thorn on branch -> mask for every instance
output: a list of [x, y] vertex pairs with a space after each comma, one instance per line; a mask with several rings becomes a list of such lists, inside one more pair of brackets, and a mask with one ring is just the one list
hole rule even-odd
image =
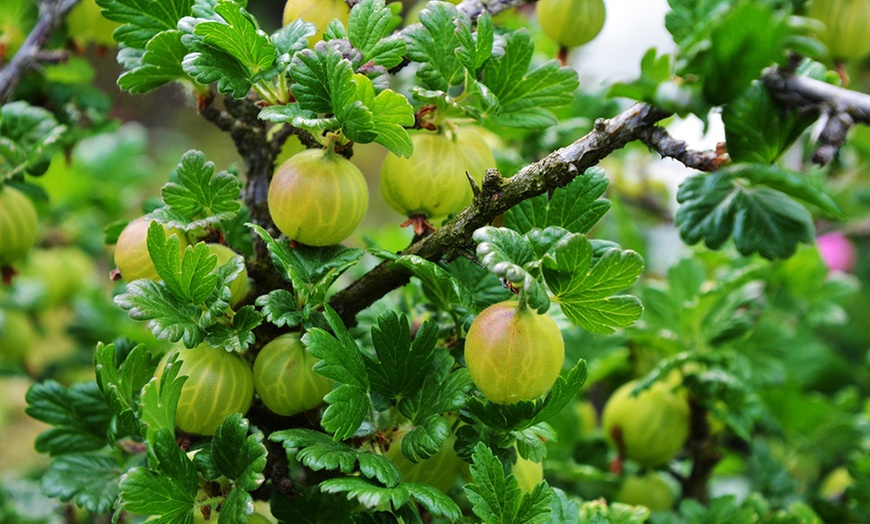
[[687, 143], [671, 136], [663, 126], [653, 126], [639, 131], [638, 135], [641, 141], [649, 147], [657, 152], [663, 157], [675, 159], [688, 167], [702, 171], [711, 172], [718, 170], [722, 164], [728, 161], [727, 151], [698, 151], [690, 149]]

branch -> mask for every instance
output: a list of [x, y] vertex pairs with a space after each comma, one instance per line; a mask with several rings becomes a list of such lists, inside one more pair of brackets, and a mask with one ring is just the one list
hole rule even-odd
[[660, 126], [654, 126], [638, 130], [638, 138], [649, 147], [657, 152], [663, 157], [672, 158], [682, 163], [687, 167], [707, 172], [716, 171], [727, 158], [714, 151], [698, 151], [689, 149], [687, 143], [671, 136], [665, 128]]
[[[614, 151], [637, 139], [646, 130], [671, 114], [644, 104], [636, 104], [612, 119], [596, 121], [594, 129], [585, 136], [566, 147], [556, 151], [539, 161], [525, 166], [510, 178], [503, 178], [494, 170], [488, 170], [481, 190], [475, 197], [473, 203], [447, 224], [408, 248], [401, 254], [412, 254], [434, 261], [444, 258], [450, 259], [475, 250], [471, 236], [475, 230], [488, 224], [498, 215], [522, 201], [565, 185]], [[409, 275], [402, 269], [392, 267], [391, 261], [385, 261], [343, 290], [332, 297], [330, 304], [348, 325], [354, 325], [356, 314], [390, 291], [409, 282]]]
[[486, 10], [490, 15], [494, 16], [502, 11], [530, 2], [535, 0], [464, 0], [457, 5], [457, 9], [465, 14], [474, 20]]
[[79, 0], [46, 0], [41, 4], [39, 18], [36, 24], [20, 48], [15, 54], [7, 66], [0, 70], [0, 104], [8, 102], [13, 94], [23, 75], [37, 63], [42, 55], [42, 49], [50, 36], [60, 25], [72, 8], [77, 4]]
[[822, 115], [824, 124], [818, 140], [818, 146], [812, 157], [812, 161], [822, 167], [832, 161], [840, 147], [844, 144], [849, 130], [855, 123], [870, 125], [870, 95], [843, 88], [810, 78], [792, 74], [791, 70], [778, 67], [767, 69], [762, 76], [762, 81], [774, 98], [786, 105], [804, 111], [817, 111]]

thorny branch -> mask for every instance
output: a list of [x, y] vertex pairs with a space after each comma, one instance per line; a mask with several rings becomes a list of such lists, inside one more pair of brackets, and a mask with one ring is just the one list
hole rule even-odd
[[[43, 58], [47, 56], [43, 52], [43, 47], [51, 35], [60, 25], [79, 0], [47, 0], [41, 4], [39, 17], [36, 24], [12, 59], [0, 72], [0, 104], [9, 101], [24, 74]], [[56, 61], [57, 55], [52, 53], [51, 58]]]
[[823, 126], [817, 142], [817, 148], [812, 157], [812, 161], [818, 165], [823, 166], [831, 162], [841, 146], [845, 143], [849, 129], [856, 123], [870, 125], [870, 95], [842, 88], [811, 78], [795, 75], [791, 67], [774, 67], [765, 71], [761, 80], [775, 99], [788, 106], [803, 111], [816, 111], [822, 115]]
[[[494, 170], [488, 171], [481, 189], [471, 206], [462, 211], [450, 222], [405, 250], [401, 254], [414, 254], [429, 260], [452, 259], [475, 249], [471, 237], [475, 230], [488, 224], [498, 215], [522, 201], [567, 184], [614, 151], [639, 138], [639, 134], [671, 114], [644, 104], [637, 104], [613, 118], [597, 121], [592, 131], [572, 144], [556, 151], [539, 161], [526, 166], [509, 178], [503, 178]], [[410, 279], [404, 269], [392, 267], [391, 261], [386, 261], [331, 298], [330, 304], [348, 325], [355, 325], [355, 315], [386, 293], [403, 285]]]

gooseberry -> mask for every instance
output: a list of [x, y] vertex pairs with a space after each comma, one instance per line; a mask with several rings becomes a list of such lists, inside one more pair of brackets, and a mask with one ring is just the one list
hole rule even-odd
[[324, 396], [331, 391], [333, 385], [332, 381], [313, 370], [313, 365], [319, 361], [307, 352], [296, 333], [279, 336], [264, 346], [256, 357], [253, 368], [253, 378], [255, 390], [267, 408], [278, 415], [291, 416], [314, 408], [323, 403]]
[[347, 4], [344, 0], [287, 0], [283, 13], [283, 25], [288, 25], [297, 19], [303, 19], [307, 22], [314, 23], [317, 27], [317, 32], [312, 38], [311, 43], [321, 40], [328, 25], [332, 20], [337, 19], [347, 26], [350, 11]]
[[[147, 234], [152, 220], [145, 217], [140, 217], [130, 222], [121, 233], [117, 240], [114, 255], [115, 263], [123, 278], [128, 282], [143, 278], [154, 280], [160, 280], [159, 276], [149, 253], [147, 245]], [[179, 231], [171, 230], [164, 225], [163, 229], [167, 238], [173, 234], [179, 238], [182, 256], [187, 243], [184, 234]]]
[[36, 241], [38, 229], [38, 219], [36, 211], [30, 199], [19, 190], [9, 185], [0, 186], [0, 267], [5, 266], [22, 257], [30, 250]]
[[541, 314], [527, 307], [518, 310], [518, 302], [507, 301], [495, 304], [485, 309], [477, 316], [469, 329], [465, 343], [465, 361], [474, 383], [490, 401], [500, 404], [508, 404], [523, 400], [533, 400], [549, 390], [559, 375], [564, 361], [564, 342], [559, 328], [549, 315]]
[[690, 420], [689, 406], [684, 391], [674, 391], [674, 385], [666, 381], [657, 381], [649, 388], [640, 392], [635, 396], [630, 395], [639, 382], [629, 381], [614, 392], [605, 405], [602, 416], [602, 425], [606, 435], [622, 455], [650, 467], [662, 465], [672, 460], [683, 447], [689, 434]]
[[271, 216], [277, 228], [290, 239], [312, 246], [323, 246], [336, 244], [343, 241], [354, 232], [365, 216], [368, 204], [368, 190], [365, 179], [359, 169], [351, 162], [330, 150], [310, 149], [294, 155], [278, 167], [271, 182], [268, 193], [268, 205]]
[[536, 15], [539, 23], [544, 33], [563, 47], [576, 47], [587, 43], [597, 36], [603, 27], [606, 15], [604, 0], [539, 0], [536, 4]]
[[531, 493], [537, 485], [543, 481], [543, 467], [542, 463], [530, 460], [518, 455], [517, 460], [513, 467], [512, 472], [516, 478], [520, 488], [523, 493]]
[[675, 498], [674, 493], [669, 483], [658, 473], [652, 472], [645, 475], [629, 475], [623, 481], [615, 500], [624, 504], [644, 506], [653, 511], [661, 511], [670, 509], [673, 505]]
[[409, 217], [420, 217], [437, 224], [450, 214], [458, 212], [472, 202], [472, 191], [466, 175], [467, 172], [478, 184], [482, 181], [486, 168], [495, 167], [495, 160], [487, 143], [479, 134], [470, 129], [458, 130], [452, 138], [444, 134], [421, 132], [410, 135], [414, 146], [414, 152], [410, 158], [399, 157], [390, 153], [383, 162], [380, 175], [380, 190], [388, 205], [398, 212]]
[[159, 380], [170, 357], [176, 353], [181, 364], [178, 375], [188, 377], [183, 386], [176, 413], [176, 427], [187, 433], [208, 436], [213, 435], [217, 427], [232, 413], [246, 413], [252, 401], [254, 390], [252, 372], [247, 362], [238, 354], [202, 344], [194, 348], [182, 347], [169, 351], [159, 364], [155, 375]]
[[827, 46], [832, 57], [836, 60], [854, 60], [862, 58], [870, 53], [870, 40], [867, 36], [867, 29], [870, 25], [870, 3], [866, 0], [813, 0], [808, 4], [806, 13], [808, 17], [819, 20], [825, 24], [825, 30], [820, 32], [817, 36], [821, 42]]

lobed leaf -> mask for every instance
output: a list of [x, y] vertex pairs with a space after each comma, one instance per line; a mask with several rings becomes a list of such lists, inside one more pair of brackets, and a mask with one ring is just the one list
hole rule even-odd
[[361, 475], [369, 478], [376, 479], [387, 487], [395, 487], [401, 480], [401, 474], [396, 466], [384, 456], [358, 450], [346, 444], [339, 442], [320, 432], [307, 429], [291, 429], [272, 433], [269, 438], [273, 441], [281, 443], [288, 452], [296, 452], [296, 459], [315, 471], [326, 470], [337, 470], [346, 474], [352, 473], [358, 464]]
[[182, 42], [182, 32], [174, 30], [167, 30], [157, 34], [146, 43], [143, 53], [136, 62], [127, 65], [127, 70], [119, 76], [117, 83], [120, 88], [134, 94], [143, 94], [171, 82], [188, 78], [187, 74], [181, 64], [189, 49]]
[[720, 249], [728, 239], [732, 237], [739, 252], [745, 256], [756, 252], [768, 259], [787, 258], [795, 252], [798, 243], [811, 243], [814, 236], [814, 228], [811, 216], [807, 209], [787, 196], [782, 190], [764, 185], [753, 185], [744, 179], [758, 176], [760, 181], [769, 175], [771, 179], [780, 179], [781, 187], [791, 191], [798, 191], [801, 186], [788, 181], [788, 177], [780, 175], [759, 166], [736, 166], [731, 169], [724, 169], [712, 174], [695, 175], [682, 183], [676, 197], [680, 205], [676, 218], [676, 223], [685, 242], [692, 245], [702, 240], [711, 249]]
[[133, 435], [141, 434], [137, 416], [139, 408], [138, 400], [141, 390], [153, 376], [156, 363], [145, 346], [141, 344], [134, 347], [119, 366], [116, 362], [116, 349], [114, 344], [106, 345], [98, 342], [95, 354], [95, 366], [96, 382], [107, 404], [115, 414], [120, 431], [126, 434]]
[[446, 2], [430, 2], [419, 14], [420, 23], [409, 26], [402, 32], [407, 44], [407, 54], [410, 59], [421, 64], [416, 73], [417, 77], [427, 89], [445, 91], [451, 86], [460, 85], [464, 79], [464, 69], [455, 52], [460, 42], [455, 30], [457, 23], [471, 24], [469, 18], [454, 6]]
[[78, 453], [59, 456], [52, 460], [39, 485], [47, 496], [60, 499], [65, 502], [74, 501], [77, 506], [93, 513], [109, 513], [114, 506], [120, 492], [119, 482], [123, 473], [117, 458], [106, 452], [97, 452], [93, 453]]
[[489, 60], [484, 68], [481, 81], [487, 88], [492, 97], [498, 101], [497, 105], [490, 104], [489, 111], [493, 121], [505, 126], [535, 129], [551, 126], [557, 124], [557, 119], [547, 108], [568, 104], [574, 99], [574, 93], [579, 85], [576, 71], [572, 68], [561, 66], [557, 60], [551, 60], [536, 67], [530, 68], [535, 45], [527, 30], [521, 29], [505, 35], [504, 55]]
[[192, 463], [176, 443], [174, 429], [160, 429], [149, 440], [149, 452], [155, 459], [152, 469], [137, 467], [124, 474], [120, 481], [121, 501], [119, 508], [136, 514], [156, 516], [151, 522], [187, 524], [193, 524], [193, 511], [198, 485], [198, 477]]
[[153, 211], [150, 215], [171, 228], [191, 231], [214, 226], [235, 218], [240, 208], [241, 183], [236, 176], [224, 170], [215, 175], [214, 164], [205, 160], [205, 154], [196, 150], [190, 150], [183, 155], [176, 169], [177, 182], [170, 182], [164, 185], [161, 192], [164, 206]]
[[593, 245], [584, 235], [576, 234], [564, 237], [543, 259], [542, 273], [551, 291], [567, 317], [574, 323], [593, 333], [610, 334], [617, 328], [629, 326], [642, 316], [643, 307], [636, 297], [628, 295], [613, 295], [635, 284], [644, 266], [642, 258], [635, 252], [609, 248], [593, 266]]
[[25, 396], [28, 406], [25, 411], [30, 417], [54, 426], [40, 434], [35, 441], [35, 450], [55, 456], [63, 454], [98, 450], [106, 445], [108, 432], [113, 414], [106, 404], [95, 382], [82, 382], [67, 388], [52, 379], [30, 386]]
[[321, 490], [327, 493], [346, 493], [349, 499], [355, 499], [367, 508], [390, 507], [395, 511], [407, 504], [412, 498], [422, 505], [433, 516], [446, 518], [450, 521], [455, 521], [461, 517], [461, 511], [457, 504], [445, 494], [439, 490], [425, 484], [412, 482], [399, 484], [393, 487], [382, 487], [360, 478], [352, 477], [343, 477], [324, 481], [320, 484]]
[[377, 324], [370, 329], [377, 358], [369, 357], [365, 361], [372, 390], [390, 399], [396, 399], [411, 395], [422, 386], [431, 363], [438, 336], [438, 324], [433, 321], [424, 322], [412, 341], [407, 317], [392, 310], [387, 310], [377, 318]]
[[190, 14], [195, 0], [163, 0], [156, 2], [149, 0], [97, 0], [97, 4], [102, 8], [102, 14], [107, 18], [122, 24], [113, 35], [116, 41], [128, 47], [138, 49], [145, 49], [149, 41], [159, 33], [164, 31], [176, 29], [179, 20]]

